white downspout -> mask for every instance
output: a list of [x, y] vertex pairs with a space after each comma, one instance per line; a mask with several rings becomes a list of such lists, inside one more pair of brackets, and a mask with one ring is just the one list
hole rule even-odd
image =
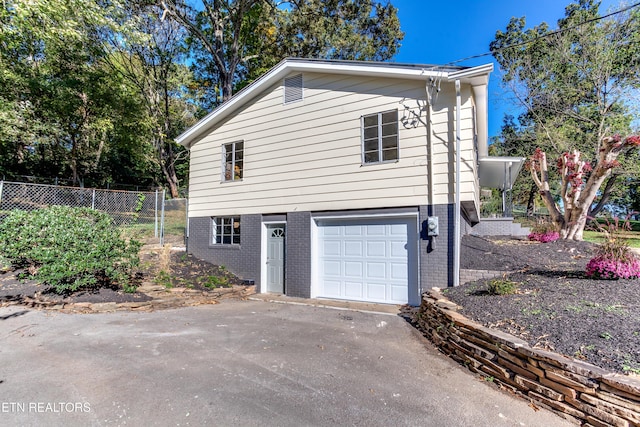
[[[432, 94], [430, 91], [430, 86], [431, 82], [428, 81], [425, 86], [426, 98], [427, 105], [426, 112], [425, 132], [427, 141], [427, 177], [428, 181], [427, 186], [428, 195], [427, 200], [427, 207], [429, 213], [434, 207], [434, 197], [433, 168], [433, 150], [431, 132], [431, 120], [432, 98]], [[419, 290], [419, 295], [422, 296], [423, 292], [422, 276], [419, 274], [418, 286]], [[431, 236], [431, 246], [433, 250], [435, 247], [435, 236]], [[419, 264], [421, 262], [420, 257], [418, 257]], [[417, 250], [421, 250], [419, 246]], [[418, 224], [420, 230], [420, 223], [419, 225]]]
[[455, 79], [456, 101], [456, 166], [455, 164], [456, 173], [454, 219], [454, 229], [453, 233], [454, 241], [454, 248], [453, 285], [458, 287], [460, 279], [459, 275], [460, 271], [460, 236], [461, 194], [461, 113], [461, 104], [460, 79]]
[[433, 150], [431, 134], [431, 119], [432, 99], [432, 95], [430, 92], [429, 83], [428, 81], [425, 88], [426, 94], [427, 107], [426, 110], [426, 123], [427, 151], [428, 158], [427, 159], [428, 175], [427, 173], [428, 181], [428, 197], [427, 204], [433, 207], [434, 199], [433, 167], [432, 158], [433, 154]]

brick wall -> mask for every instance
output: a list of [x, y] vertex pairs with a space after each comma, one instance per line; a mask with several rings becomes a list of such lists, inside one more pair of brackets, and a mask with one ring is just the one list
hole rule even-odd
[[472, 227], [468, 227], [466, 234], [473, 234], [481, 236], [527, 236], [531, 231], [527, 228], [522, 226], [518, 223], [513, 223], [513, 218], [507, 217], [502, 217], [500, 218], [482, 218], [478, 224], [476, 224]]
[[[453, 218], [454, 206], [450, 204], [446, 205], [420, 206], [419, 210], [420, 222], [422, 227], [421, 232], [419, 249], [420, 251], [420, 277], [422, 289], [429, 289], [436, 286], [443, 287], [453, 286], [453, 252], [454, 230]], [[426, 231], [426, 221], [429, 216], [435, 216], [439, 218], [439, 235], [434, 238], [428, 238]], [[465, 221], [461, 219], [461, 224], [464, 225]]]
[[498, 277], [502, 277], [503, 275], [513, 273], [513, 271], [484, 270], [464, 269], [460, 269], [460, 284], [464, 284], [466, 283], [484, 279], [490, 279]]
[[286, 255], [285, 278], [285, 294], [293, 297], [310, 298], [311, 274], [311, 212], [291, 212], [287, 214], [287, 227], [285, 247]]
[[189, 225], [188, 252], [199, 258], [217, 265], [221, 265], [242, 279], [254, 281], [258, 290], [260, 283], [261, 230], [261, 215], [242, 215], [240, 220], [241, 224], [241, 245], [211, 245], [211, 217], [203, 217], [189, 218]]
[[468, 319], [457, 312], [458, 307], [435, 289], [425, 294], [415, 321], [418, 327], [440, 350], [472, 371], [479, 374], [539, 406], [545, 407], [578, 424], [589, 426], [614, 426], [627, 427], [640, 425], [640, 379], [606, 371], [596, 366], [547, 351], [531, 348], [527, 342], [505, 333], [487, 328]]
[[[211, 245], [211, 217], [189, 218], [189, 232], [188, 251], [198, 257], [214, 264], [223, 265], [233, 273], [246, 280], [253, 280], [260, 290], [261, 223], [263, 219], [261, 215], [241, 215], [241, 244], [237, 246], [233, 245]], [[419, 245], [420, 255], [420, 268], [419, 273], [422, 289], [428, 289], [435, 286], [444, 287], [453, 285], [453, 243], [454, 239], [452, 218], [454, 208], [452, 204], [419, 207], [419, 218], [422, 225]], [[285, 294], [296, 297], [309, 298], [311, 293], [311, 212], [291, 212], [286, 214], [287, 228], [285, 246], [286, 255], [285, 276]], [[439, 236], [433, 239], [427, 237], [425, 225], [428, 216], [437, 216], [439, 220]], [[366, 211], [362, 214], [393, 212], [391, 210]], [[465, 221], [461, 220], [463, 228], [467, 225]], [[283, 215], [277, 219], [285, 219]]]

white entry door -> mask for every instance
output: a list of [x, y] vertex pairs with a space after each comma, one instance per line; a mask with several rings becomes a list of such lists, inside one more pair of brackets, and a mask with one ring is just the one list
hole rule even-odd
[[266, 262], [267, 272], [267, 292], [274, 293], [284, 293], [284, 279], [285, 257], [285, 232], [286, 234], [285, 224], [267, 224], [267, 258]]
[[417, 227], [415, 218], [391, 218], [363, 219], [318, 220], [318, 297], [383, 303], [404, 304], [408, 302], [410, 289], [418, 289], [409, 282], [417, 283]]

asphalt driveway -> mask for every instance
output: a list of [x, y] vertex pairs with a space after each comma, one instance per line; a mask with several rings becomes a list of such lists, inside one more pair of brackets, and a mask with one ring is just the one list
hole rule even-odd
[[319, 426], [342, 425], [375, 426], [556, 426], [570, 425], [546, 410], [534, 411], [527, 403], [493, 388], [437, 352], [419, 333], [397, 316], [255, 301], [229, 301], [221, 304], [147, 313], [124, 313], [77, 315], [26, 310], [19, 307], [0, 308], [0, 425], [69, 426], [81, 425], [175, 426]]

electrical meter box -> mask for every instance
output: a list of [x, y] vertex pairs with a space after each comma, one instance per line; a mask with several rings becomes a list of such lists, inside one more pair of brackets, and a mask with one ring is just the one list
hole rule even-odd
[[427, 236], [438, 236], [439, 234], [438, 217], [428, 217], [427, 222]]

